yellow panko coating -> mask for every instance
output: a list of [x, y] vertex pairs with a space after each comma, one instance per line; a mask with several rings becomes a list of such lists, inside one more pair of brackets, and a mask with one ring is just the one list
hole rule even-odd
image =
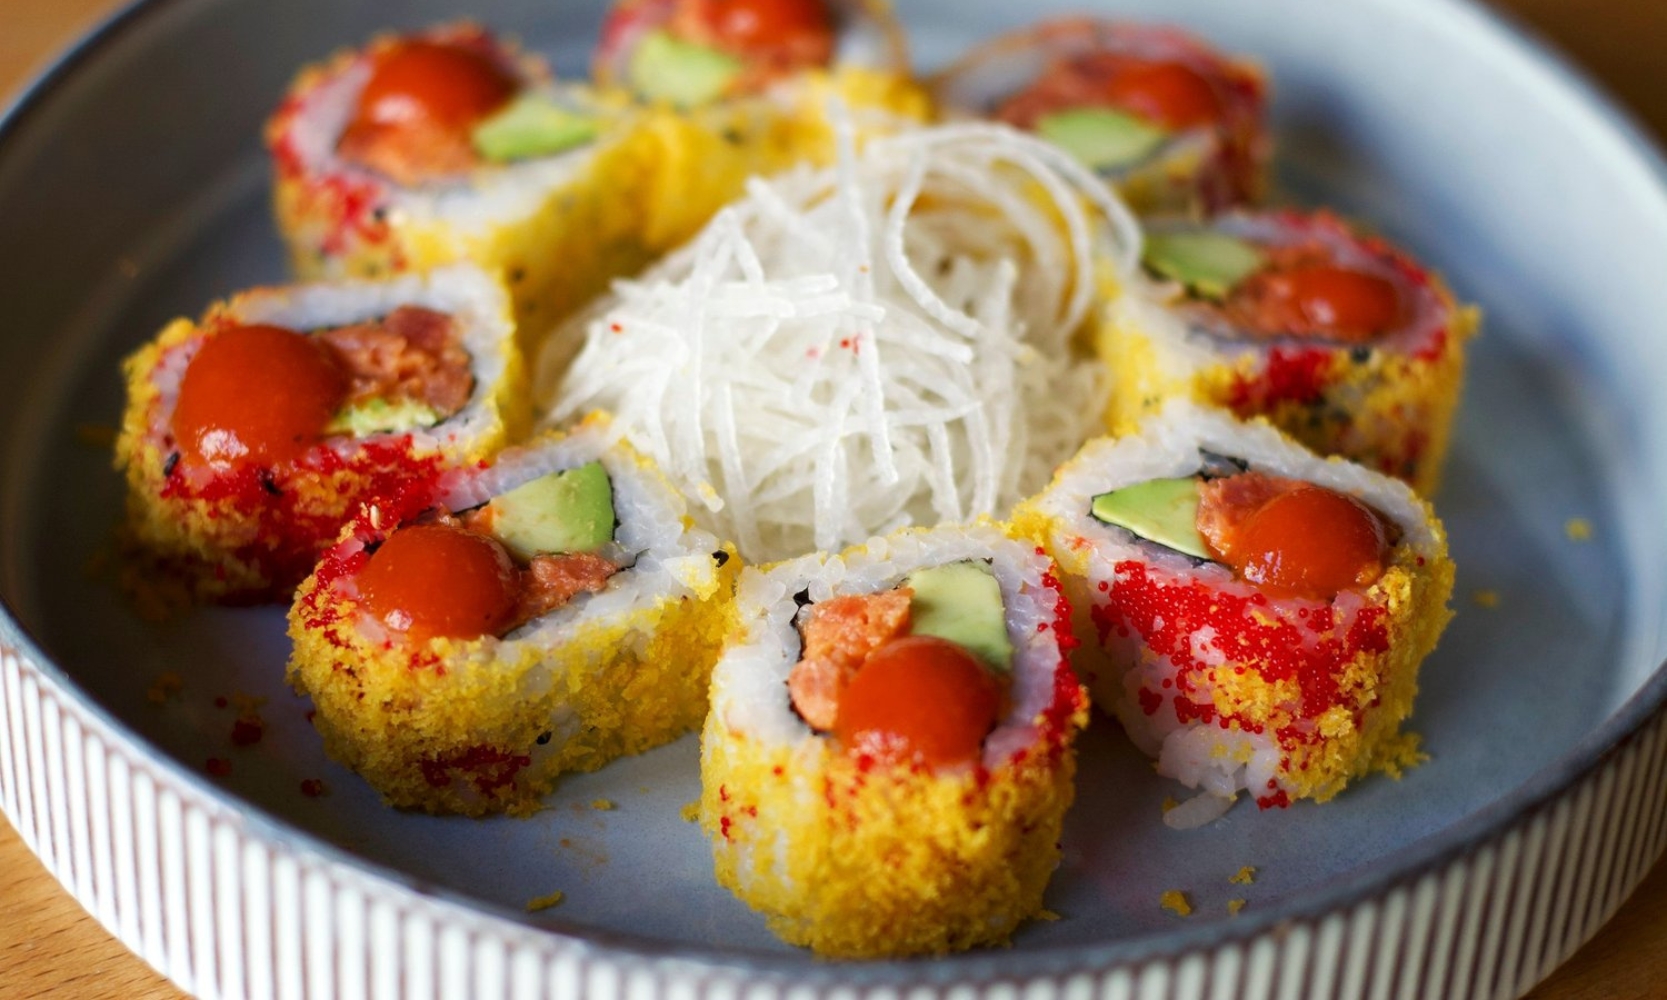
[[[1058, 863], [1061, 821], [1073, 797], [1074, 753], [1020, 755], [987, 773], [975, 768], [937, 774], [904, 768], [865, 768], [821, 739], [773, 748], [728, 727], [715, 711], [708, 719], [703, 742], [701, 824], [714, 841], [717, 880], [767, 917], [770, 928], [787, 942], [811, 948], [818, 955], [848, 959], [941, 953], [1006, 943], [1020, 924], [1041, 914], [1043, 890]], [[1085, 705], [1070, 720], [1072, 731], [1086, 723]]]
[[[362, 605], [354, 578], [367, 561], [366, 546], [379, 534], [355, 524], [301, 587], [288, 619], [293, 648], [287, 674], [291, 686], [314, 701], [314, 722], [331, 757], [358, 772], [393, 806], [476, 816], [494, 812], [531, 813], [563, 772], [594, 770], [618, 757], [650, 750], [698, 727], [706, 713], [708, 677], [732, 618], [731, 596], [741, 560], [728, 548], [714, 553], [705, 544], [650, 571], [641, 558], [611, 577], [605, 589], [555, 613], [570, 616], [553, 627], [532, 623], [508, 638], [432, 638], [418, 644], [388, 633]], [[648, 461], [627, 450], [640, 475], [658, 476]], [[621, 597], [597, 611], [602, 597]], [[642, 573], [653, 573], [633, 595]]]
[[433, 639], [422, 652], [364, 639], [350, 624], [359, 607], [351, 598], [329, 602], [322, 610], [335, 618], [328, 624], [308, 617], [309, 599], [319, 585], [316, 576], [304, 585], [289, 624], [294, 647], [287, 678], [296, 691], [312, 698], [327, 754], [363, 776], [390, 805], [441, 814], [531, 813], [563, 772], [595, 770], [617, 757], [643, 752], [695, 729], [705, 715], [708, 672], [726, 628], [727, 604], [716, 597], [731, 586], [732, 569], [715, 573], [699, 598], [670, 597], [619, 620], [578, 623], [560, 644], [549, 649], [491, 638], [468, 641]]

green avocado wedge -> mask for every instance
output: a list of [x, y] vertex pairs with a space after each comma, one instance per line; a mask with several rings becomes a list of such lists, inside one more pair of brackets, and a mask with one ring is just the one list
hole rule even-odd
[[1147, 233], [1143, 255], [1143, 265], [1157, 274], [1180, 282], [1195, 294], [1217, 300], [1224, 299], [1234, 286], [1264, 266], [1265, 256], [1254, 244], [1222, 233], [1207, 231], [1167, 232]]
[[391, 402], [383, 399], [373, 399], [342, 409], [335, 414], [326, 428], [326, 434], [345, 434], [357, 437], [364, 437], [381, 433], [402, 433], [436, 425], [442, 418], [436, 410], [421, 401], [407, 398]]
[[1142, 538], [1197, 558], [1214, 559], [1197, 527], [1196, 521], [1200, 500], [1198, 479], [1190, 478], [1158, 479], [1136, 484], [1093, 497], [1090, 511], [1093, 517], [1103, 522], [1127, 529]]
[[582, 146], [594, 140], [601, 130], [599, 120], [558, 104], [547, 96], [529, 93], [520, 96], [476, 126], [470, 135], [474, 148], [486, 160], [496, 163], [504, 163], [552, 155]]
[[971, 651], [992, 670], [1004, 674], [1011, 671], [1014, 649], [1007, 632], [1004, 606], [999, 584], [989, 566], [981, 561], [962, 561], [916, 570], [903, 581], [914, 591], [910, 606], [912, 634], [934, 636], [955, 642]]
[[662, 29], [646, 35], [632, 54], [626, 70], [631, 88], [644, 99], [666, 101], [682, 107], [691, 107], [707, 103], [721, 96], [742, 71], [743, 65], [739, 59], [713, 48], [680, 40]]
[[1169, 133], [1164, 129], [1132, 115], [1106, 108], [1080, 107], [1045, 115], [1037, 121], [1035, 131], [1038, 136], [1064, 149], [1090, 168], [1099, 171], [1111, 171], [1134, 165], [1147, 158], [1168, 139]]
[[485, 506], [492, 534], [516, 557], [525, 561], [537, 555], [596, 552], [612, 540], [616, 523], [610, 477], [598, 460], [575, 468], [546, 474], [499, 495]]

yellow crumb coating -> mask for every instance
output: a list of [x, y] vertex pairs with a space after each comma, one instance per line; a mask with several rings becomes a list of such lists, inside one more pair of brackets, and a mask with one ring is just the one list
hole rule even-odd
[[[868, 770], [818, 737], [772, 746], [727, 725], [716, 711], [707, 720], [703, 741], [701, 823], [713, 842], [717, 880], [766, 917], [776, 935], [825, 957], [854, 959], [934, 954], [1005, 943], [1023, 921], [1041, 917], [1043, 889], [1059, 861], [1060, 824], [1073, 796], [1074, 752], [1068, 738], [1052, 749], [1020, 754], [988, 772], [973, 768], [943, 773], [875, 766]], [[1086, 722], [1086, 702], [1081, 701], [1067, 728], [1072, 734]]]
[[842, 67], [827, 71], [810, 71], [764, 96], [720, 102], [686, 111], [659, 104], [645, 112], [636, 129], [653, 137], [658, 168], [633, 210], [640, 213], [642, 243], [658, 254], [689, 240], [720, 207], [741, 197], [748, 177], [777, 173], [802, 162], [821, 166], [833, 162], [836, 148], [834, 105], [850, 116], [858, 141], [927, 119], [930, 104], [923, 90], [908, 77], [895, 72], [859, 67]]
[[671, 594], [625, 613], [592, 620], [581, 614], [548, 646], [531, 639], [430, 640], [421, 650], [368, 637], [360, 626], [357, 600], [321, 589], [326, 571], [307, 579], [289, 616], [289, 634], [294, 646], [286, 677], [293, 688], [314, 701], [314, 721], [329, 756], [363, 776], [390, 805], [442, 814], [532, 813], [564, 772], [595, 770], [617, 757], [643, 752], [695, 729], [706, 713], [709, 674], [732, 615], [729, 598], [740, 560], [732, 557], [713, 572], [702, 574], [691, 594]]
[[162, 380], [177, 378], [203, 341], [224, 326], [237, 323], [241, 304], [285, 289], [256, 289], [210, 307], [200, 322], [177, 318], [123, 362], [126, 402], [114, 449], [114, 466], [123, 473], [127, 488], [124, 546], [138, 563], [184, 585], [200, 601], [286, 598], [362, 502], [401, 493], [443, 469], [486, 459], [527, 428], [531, 417], [523, 358], [509, 333], [492, 346], [502, 363], [502, 374], [469, 405], [478, 422], [469, 437], [446, 439], [390, 434], [357, 443], [332, 437], [299, 460], [264, 470], [234, 469], [196, 480], [180, 472], [171, 427], [174, 392], [164, 392]]
[[1096, 331], [1096, 350], [1113, 374], [1105, 424], [1112, 434], [1129, 433], [1174, 397], [1228, 409], [1242, 418], [1261, 416], [1317, 453], [1341, 456], [1408, 482], [1423, 496], [1433, 495], [1438, 486], [1464, 379], [1466, 342], [1478, 331], [1480, 313], [1473, 307], [1458, 307], [1445, 287], [1434, 281], [1442, 307], [1453, 319], [1430, 347], [1411, 353], [1387, 349], [1363, 350], [1321, 343], [1266, 351], [1204, 352], [1201, 347], [1176, 345], [1141, 321], [1142, 312], [1110, 308]]

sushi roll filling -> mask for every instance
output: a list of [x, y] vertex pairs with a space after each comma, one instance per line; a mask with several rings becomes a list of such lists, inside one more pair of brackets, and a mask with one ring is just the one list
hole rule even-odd
[[837, 25], [829, 0], [628, 0], [614, 7], [604, 26], [596, 54], [597, 76], [605, 81], [617, 73], [640, 97], [688, 106], [759, 92], [778, 80], [801, 70], [828, 66], [834, 55]]
[[611, 550], [616, 526], [610, 482], [599, 461], [578, 468], [550, 473], [516, 487], [484, 505], [456, 515], [438, 512], [396, 530], [370, 553], [356, 579], [364, 610], [393, 632], [419, 643], [437, 637], [465, 640], [500, 637], [587, 594], [601, 592], [622, 566]]
[[469, 359], [452, 316], [423, 307], [401, 306], [380, 320], [305, 333], [273, 325], [226, 324], [206, 338], [185, 369], [169, 426], [182, 458], [168, 471], [200, 477], [251, 464], [272, 467], [295, 462], [330, 436], [401, 432], [434, 425], [464, 409], [475, 389]]
[[1197, 325], [1214, 330], [1229, 330], [1239, 337], [1260, 340], [1293, 338], [1366, 346], [1403, 327], [1408, 320], [1408, 297], [1394, 273], [1363, 260], [1344, 262], [1336, 250], [1314, 238], [1284, 245], [1258, 243], [1220, 232], [1205, 230], [1153, 234], [1146, 245], [1142, 263], [1151, 275], [1180, 282], [1186, 291], [1184, 308]]
[[1091, 513], [1097, 520], [1120, 527], [1145, 540], [1230, 569], [1238, 579], [1255, 585], [1272, 596], [1331, 601], [1342, 591], [1368, 588], [1382, 576], [1398, 533], [1392, 522], [1368, 505], [1347, 494], [1304, 481], [1255, 471], [1239, 471], [1226, 475], [1203, 475], [1138, 483], [1092, 498]]
[[450, 181], [484, 167], [557, 154], [590, 143], [602, 129], [598, 117], [561, 95], [532, 90], [504, 52], [489, 37], [475, 30], [448, 35], [402, 37], [374, 48], [368, 56], [368, 75], [352, 101], [347, 120], [335, 144], [335, 154], [348, 164], [379, 174], [405, 188]]
[[1007, 98], [994, 113], [996, 118], [1062, 146], [1096, 171], [1117, 171], [1146, 161], [1175, 135], [1195, 129], [1221, 128], [1228, 105], [1217, 81], [1187, 62], [1177, 59], [1148, 59], [1109, 49], [1055, 58], [1030, 85]]
[[844, 752], [860, 760], [933, 768], [966, 764], [978, 759], [985, 739], [1006, 711], [1014, 650], [1006, 632], [999, 587], [986, 563], [964, 561], [915, 571], [901, 586], [877, 593], [840, 595], [802, 607], [797, 617], [802, 653], [786, 681], [792, 708], [815, 730], [832, 734]]

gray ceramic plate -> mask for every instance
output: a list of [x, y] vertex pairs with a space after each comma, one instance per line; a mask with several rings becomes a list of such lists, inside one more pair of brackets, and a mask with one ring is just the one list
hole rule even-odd
[[[1065, 984], [1069, 974], [1168, 969], [1153, 995], [1187, 994], [1186, 956], [1237, 953], [1240, 971], [1290, 927], [1313, 927], [1320, 955], [1329, 915], [1351, 913], [1487, 853], [1490, 892], [1529, 880], [1586, 841], [1551, 831], [1532, 865], [1525, 825], [1588, 784], [1618, 743], [1636, 749], [1663, 701], [1664, 531], [1659, 515], [1667, 474], [1667, 358], [1657, 328], [1667, 309], [1667, 197], [1659, 159], [1585, 84], [1487, 13], [1451, 0], [1127, 0], [1114, 11], [1190, 24], [1224, 47], [1258, 55], [1273, 75], [1281, 183], [1294, 197], [1360, 214], [1429, 260], [1487, 312], [1439, 508], [1459, 566], [1455, 620], [1430, 661], [1415, 722], [1433, 759], [1401, 781], [1369, 779], [1330, 804], [1261, 813], [1243, 805], [1209, 828], [1176, 834], [1157, 821], [1169, 787], [1100, 719], [1085, 739], [1079, 795], [1046, 905], [1063, 919], [1024, 928], [1011, 951], [862, 967], [821, 965], [782, 945], [712, 879], [705, 841], [679, 810], [698, 795], [694, 738], [570, 781], [530, 821], [438, 819], [390, 812], [354, 777], [324, 759], [301, 704], [280, 683], [286, 650], [281, 610], [208, 610], [162, 628], [140, 622], [90, 566], [107, 550], [122, 490], [90, 428], [113, 426], [121, 404], [117, 360], [169, 320], [247, 285], [280, 282], [286, 274], [268, 213], [259, 127], [297, 66], [379, 29], [456, 16], [454, 4], [152, 0], [115, 19], [36, 88], [0, 131], [0, 300], [0, 560], [7, 652], [0, 681], [0, 804], [90, 909], [156, 965], [204, 994], [354, 993], [359, 968], [417, 994], [452, 969], [411, 942], [464, 927], [460, 977], [546, 986], [641, 964], [644, 988], [715, 982]], [[1454, 916], [1445, 939], [1471, 934], [1487, 948], [1541, 934], [1486, 982], [1503, 994], [1530, 983], [1585, 930], [1565, 909], [1586, 898], [1548, 886], [1541, 917], [1511, 924], [1509, 901]], [[920, 65], [936, 67], [973, 40], [1059, 5], [905, 1]], [[476, 2], [470, 12], [581, 73], [599, 4]], [[1611, 904], [1659, 852], [1659, 803], [1615, 804], [1640, 831], [1601, 863]], [[266, 738], [247, 750], [229, 744], [233, 710], [215, 704], [240, 693], [268, 697]], [[1604, 795], [1658, 794], [1659, 738], [1628, 771]], [[184, 674], [184, 692], [161, 707], [145, 695], [163, 670]], [[1405, 941], [1447, 911], [1411, 898]], [[1165, 889], [1186, 890], [1197, 912], [1183, 921], [1157, 905]], [[1340, 945], [1341, 982], [1376, 983], [1384, 970], [1356, 969]], [[561, 907], [528, 916], [524, 903], [561, 889]], [[208, 757], [231, 760], [229, 777], [207, 777]], [[1260, 873], [1248, 888], [1227, 881], [1244, 864]], [[302, 796], [307, 778], [323, 778], [331, 795]], [[1590, 524], [1590, 540], [1571, 539], [1570, 522]]]

